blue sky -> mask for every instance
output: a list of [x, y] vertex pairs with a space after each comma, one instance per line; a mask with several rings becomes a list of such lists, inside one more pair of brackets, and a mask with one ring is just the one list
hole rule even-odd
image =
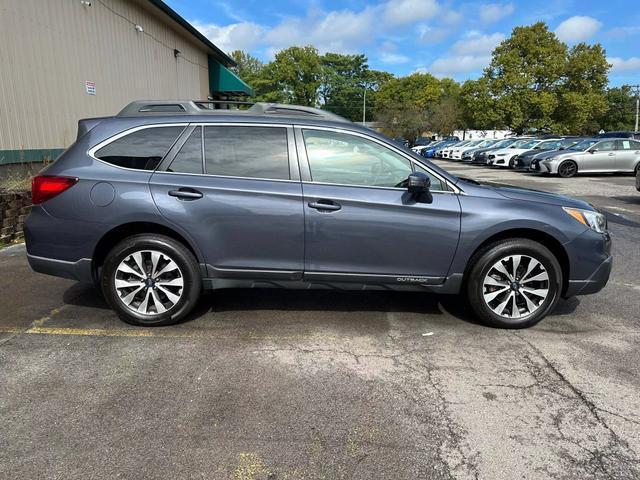
[[322, 52], [363, 53], [368, 56], [370, 68], [387, 70], [399, 76], [421, 71], [462, 80], [478, 77], [489, 61], [491, 49], [510, 34], [514, 26], [530, 24], [540, 20], [545, 21], [561, 39], [571, 45], [581, 41], [602, 43], [613, 66], [610, 76], [611, 85], [640, 84], [640, 8], [634, 8], [633, 0], [514, 0], [510, 1], [388, 0], [373, 1], [355, 0], [312, 0], [307, 2], [278, 0], [245, 0], [238, 2], [227, 0], [168, 0], [168, 4], [200, 30], [224, 51], [242, 49], [266, 61], [270, 60], [275, 52], [292, 45], [314, 45]]

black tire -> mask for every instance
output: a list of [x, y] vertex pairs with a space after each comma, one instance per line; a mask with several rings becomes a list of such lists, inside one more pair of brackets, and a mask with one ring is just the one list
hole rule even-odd
[[[101, 279], [101, 288], [105, 299], [122, 320], [130, 324], [140, 326], [163, 326], [177, 323], [185, 318], [196, 305], [202, 291], [202, 281], [197, 262], [193, 254], [181, 243], [169, 237], [157, 234], [141, 234], [129, 237], [117, 244], [108, 254], [103, 265]], [[133, 253], [142, 250], [152, 250], [162, 254], [164, 260], [169, 259], [177, 264], [183, 285], [182, 289], [177, 291], [180, 297], [174, 304], [161, 313], [152, 312], [146, 315], [135, 312], [126, 306], [117, 291], [115, 285], [117, 270], [122, 261]], [[171, 303], [163, 293], [162, 298]]]
[[[536, 324], [554, 309], [560, 297], [562, 285], [562, 270], [557, 259], [543, 244], [527, 239], [515, 238], [497, 242], [483, 248], [474, 255], [470, 262], [471, 268], [468, 272], [465, 284], [466, 288], [466, 297], [471, 308], [482, 323], [493, 327], [513, 329], [527, 328]], [[504, 258], [511, 255], [525, 255], [534, 259], [541, 263], [548, 275], [548, 293], [546, 297], [532, 313], [513, 318], [499, 315], [494, 312], [484, 299], [485, 287], [483, 283], [485, 278], [494, 264]], [[505, 292], [510, 294], [509, 289]]]
[[515, 167], [515, 156], [509, 160], [508, 167], [510, 169], [514, 169]]
[[577, 164], [571, 160], [567, 160], [563, 162], [558, 166], [558, 175], [563, 178], [569, 178], [574, 176], [577, 174], [578, 170]]

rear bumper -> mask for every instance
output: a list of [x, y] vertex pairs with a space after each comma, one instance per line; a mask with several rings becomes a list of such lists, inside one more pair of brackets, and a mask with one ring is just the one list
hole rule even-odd
[[92, 261], [88, 258], [83, 258], [74, 262], [50, 258], [43, 257], [27, 254], [28, 263], [35, 272], [66, 278], [89, 283], [93, 281], [92, 272]]

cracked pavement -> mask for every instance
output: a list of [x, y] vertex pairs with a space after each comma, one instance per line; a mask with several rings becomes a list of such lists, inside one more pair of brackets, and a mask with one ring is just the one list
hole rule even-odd
[[50, 478], [391, 479], [640, 479], [640, 299], [640, 194], [634, 190], [632, 177], [585, 177], [564, 181], [442, 162], [444, 167], [465, 175], [582, 196], [606, 209], [614, 239], [615, 267], [609, 285], [599, 294], [562, 301], [555, 313], [533, 328], [515, 332], [475, 325], [456, 298], [400, 293], [310, 291], [228, 290], [206, 295], [192, 320], [169, 328], [139, 329], [120, 322], [91, 287], [30, 272], [21, 245], [0, 251], [0, 478]]

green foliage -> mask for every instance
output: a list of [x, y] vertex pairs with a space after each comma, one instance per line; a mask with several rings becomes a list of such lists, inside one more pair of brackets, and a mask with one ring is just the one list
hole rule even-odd
[[470, 99], [480, 103], [493, 103], [497, 118], [488, 118], [481, 113], [478, 119], [475, 115], [468, 106], [466, 116], [483, 124], [490, 122], [507, 127], [519, 133], [529, 130], [547, 130], [559, 133], [591, 133], [598, 128], [598, 119], [607, 108], [605, 90], [609, 68], [603, 48], [598, 44], [592, 46], [581, 43], [570, 49], [551, 32], [545, 23], [539, 22], [534, 25], [514, 28], [511, 37], [504, 41], [493, 51], [491, 63], [482, 78], [488, 90], [488, 96], [482, 85], [470, 85], [467, 92]]
[[607, 131], [626, 130], [632, 130], [635, 125], [635, 116], [636, 102], [633, 91], [628, 86], [618, 87], [607, 89], [606, 96], [607, 111], [599, 117], [599, 127]]

